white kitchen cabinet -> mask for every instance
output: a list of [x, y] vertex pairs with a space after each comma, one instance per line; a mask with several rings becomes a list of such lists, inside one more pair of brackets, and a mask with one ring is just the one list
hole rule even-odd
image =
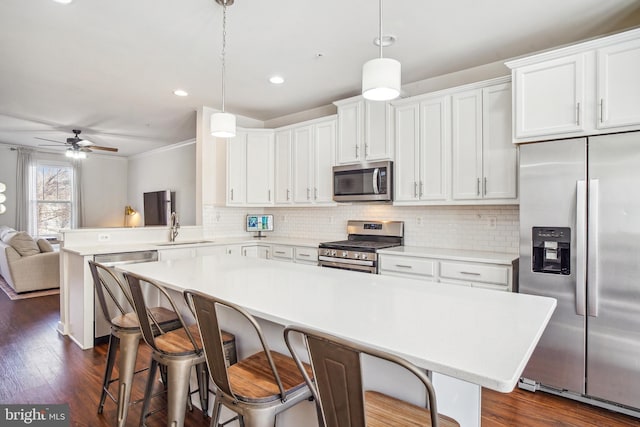
[[328, 120], [317, 121], [311, 124], [293, 129], [293, 200], [296, 205], [313, 204], [334, 204], [332, 199], [333, 193], [332, 170], [336, 133], [336, 120], [332, 118]]
[[241, 254], [242, 256], [258, 258], [268, 259], [270, 258], [271, 246], [269, 245], [263, 245], [257, 244], [259, 245], [247, 245], [241, 247]]
[[289, 205], [293, 203], [292, 152], [293, 136], [291, 128], [275, 132], [275, 177], [274, 200], [276, 205]]
[[197, 255], [195, 247], [190, 247], [188, 248], [179, 248], [163, 249], [158, 251], [158, 261], [176, 260], [190, 258], [194, 257]]
[[442, 281], [449, 281], [449, 283], [464, 284], [471, 286], [480, 286], [484, 284], [492, 288], [508, 289], [510, 284], [510, 268], [506, 266], [495, 266], [478, 263], [463, 262], [441, 261], [439, 277]]
[[298, 263], [313, 265], [318, 265], [318, 252], [317, 248], [313, 247], [314, 248], [308, 247], [294, 247], [295, 257], [295, 262]]
[[271, 258], [273, 260], [288, 262], [294, 262], [294, 247], [290, 246], [280, 245], [272, 245]]
[[597, 67], [597, 101], [598, 115], [597, 128], [606, 129], [637, 125], [640, 124], [640, 78], [640, 38], [597, 49], [596, 53]]
[[527, 142], [640, 129], [640, 81], [636, 78], [640, 73], [640, 28], [507, 62], [506, 65], [512, 69], [514, 88], [513, 106], [514, 122], [513, 130], [514, 142]]
[[238, 131], [236, 137], [228, 139], [227, 176], [227, 204], [231, 206], [269, 206], [274, 204], [274, 142], [273, 131], [258, 129], [254, 130], [244, 130]]
[[395, 167], [395, 200], [400, 202], [426, 200], [424, 201], [447, 200], [449, 193], [450, 159], [450, 96], [438, 96], [410, 104], [395, 107], [395, 139], [403, 142], [397, 145]]
[[511, 142], [511, 87], [508, 83], [452, 94], [452, 199], [457, 200], [492, 199], [515, 199], [517, 195], [517, 149]]
[[381, 274], [413, 278], [421, 278], [426, 279], [431, 278], [435, 279], [437, 275], [438, 260], [407, 256], [386, 255], [380, 255], [379, 261], [380, 263], [379, 269]]
[[336, 164], [348, 164], [384, 160], [392, 160], [393, 156], [392, 117], [392, 105], [386, 102], [364, 100], [360, 97], [335, 102], [338, 112], [338, 135], [336, 157]]

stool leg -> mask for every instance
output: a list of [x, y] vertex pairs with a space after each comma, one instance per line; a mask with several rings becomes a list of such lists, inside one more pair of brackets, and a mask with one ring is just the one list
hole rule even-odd
[[146, 417], [149, 411], [150, 402], [153, 394], [153, 387], [158, 366], [158, 362], [152, 357], [150, 363], [148, 374], [147, 382], [145, 390], [143, 404], [141, 410], [140, 422], [139, 425], [144, 427]]
[[125, 427], [129, 406], [137, 355], [141, 333], [121, 333], [120, 338], [119, 377], [118, 410], [117, 425], [120, 427]]
[[103, 381], [102, 387], [102, 391], [98, 409], [98, 414], [102, 414], [106, 396], [107, 398], [107, 391], [111, 378], [115, 360], [117, 349], [119, 345], [119, 338], [112, 333], [110, 333], [109, 341], [106, 364]]
[[222, 400], [219, 394], [219, 392], [217, 392], [215, 397], [213, 409], [212, 411], [210, 427], [219, 427], [220, 415], [221, 417]]
[[209, 380], [209, 375], [207, 367], [205, 362], [196, 365], [196, 370], [198, 381], [198, 385], [201, 408], [203, 413], [203, 417], [206, 418], [208, 411], [208, 396], [209, 392], [208, 388]]
[[168, 371], [168, 414], [167, 425], [171, 427], [183, 427], [189, 391], [189, 385], [192, 362], [191, 360], [172, 360], [167, 363]]

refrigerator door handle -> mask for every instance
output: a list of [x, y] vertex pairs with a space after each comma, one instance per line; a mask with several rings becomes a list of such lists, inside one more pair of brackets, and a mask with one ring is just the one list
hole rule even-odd
[[588, 315], [594, 317], [598, 317], [598, 305], [599, 307], [598, 292], [599, 280], [597, 267], [598, 265], [598, 223], [599, 191], [599, 180], [592, 178], [589, 182], [589, 210], [588, 231], [589, 235], [588, 248], [589, 263], [588, 272]]
[[586, 316], [586, 288], [587, 266], [586, 262], [587, 250], [586, 236], [587, 230], [587, 218], [586, 214], [587, 204], [587, 193], [586, 182], [582, 180], [577, 181], [576, 206], [576, 264], [576, 314], [582, 316]]

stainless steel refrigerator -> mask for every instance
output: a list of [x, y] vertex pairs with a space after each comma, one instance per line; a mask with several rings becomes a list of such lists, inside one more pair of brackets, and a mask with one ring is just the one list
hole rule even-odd
[[527, 144], [520, 146], [520, 292], [553, 297], [558, 301], [557, 308], [524, 372], [521, 388], [540, 389], [639, 416], [640, 406], [640, 131], [582, 138]]

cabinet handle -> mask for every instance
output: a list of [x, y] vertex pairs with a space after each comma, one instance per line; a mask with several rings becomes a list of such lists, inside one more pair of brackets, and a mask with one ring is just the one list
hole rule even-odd
[[271, 191], [269, 188], [268, 193], [268, 200], [270, 203], [271, 199]]
[[234, 198], [234, 194], [233, 187], [230, 191], [230, 200], [232, 200], [233, 202]]
[[290, 191], [288, 188], [286, 191], [286, 200], [289, 201], [290, 199]]
[[310, 255], [305, 253], [299, 253], [298, 256], [305, 257], [310, 257]]
[[247, 254], [247, 252], [245, 248], [243, 251], [243, 256], [246, 256]]
[[579, 127], [580, 125], [580, 103], [578, 102], [576, 106], [576, 123]]
[[480, 196], [481, 192], [480, 191], [480, 184], [481, 180], [478, 176], [477, 181], [477, 196]]
[[306, 190], [307, 196], [307, 200], [311, 199], [310, 198], [310, 188], [307, 188]]
[[399, 268], [413, 269], [412, 268], [412, 266], [410, 265], [396, 264], [395, 266]]
[[481, 274], [480, 273], [472, 272], [461, 271], [460, 274], [467, 275], [477, 276], [481, 276]]
[[365, 157], [369, 156], [369, 147], [368, 143], [365, 142]]
[[357, 160], [359, 157], [359, 147], [357, 144], [355, 147], [355, 156]]
[[487, 196], [487, 179], [485, 176], [483, 179], [483, 195]]
[[283, 255], [286, 253], [283, 251], [274, 251], [274, 253], [279, 255]]
[[314, 188], [314, 200], [317, 200], [318, 198], [318, 190], [317, 188], [318, 187]]
[[419, 186], [419, 196], [422, 197], [424, 193], [423, 192], [423, 183], [424, 182], [420, 181]]
[[601, 99], [600, 102], [600, 123], [604, 123], [605, 119], [604, 112], [604, 99]]
[[418, 198], [418, 191], [417, 189], [418, 183], [414, 181], [414, 197]]

